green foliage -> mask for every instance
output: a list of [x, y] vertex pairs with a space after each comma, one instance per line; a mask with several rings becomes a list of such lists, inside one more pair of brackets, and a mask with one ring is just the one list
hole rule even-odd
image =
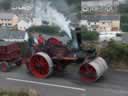
[[26, 31], [31, 32], [35, 32], [47, 34], [54, 35], [60, 35], [60, 34], [59, 30], [60, 32], [60, 28], [56, 26], [33, 26], [31, 27]]
[[83, 40], [98, 40], [98, 33], [96, 32], [82, 32], [82, 36]]
[[8, 89], [2, 89], [4, 88], [0, 89], [0, 96], [40, 96], [37, 91], [38, 90], [32, 89], [23, 89], [11, 90], [7, 88]]
[[90, 41], [94, 40], [98, 40], [99, 36], [99, 34], [95, 31], [88, 31], [86, 27], [82, 27], [81, 33], [82, 35], [82, 39], [85, 40], [92, 40]]
[[29, 96], [29, 94], [25, 92], [15, 92], [7, 91], [9, 92], [5, 91], [1, 91], [0, 94], [0, 96]]
[[126, 4], [120, 4], [119, 7], [119, 13], [121, 14], [121, 18], [120, 19], [121, 24], [120, 27], [121, 25], [121, 30], [124, 32], [128, 32], [128, 14], [127, 16], [128, 12], [128, 2], [124, 3]]
[[119, 7], [119, 11], [121, 14], [128, 13], [128, 3], [124, 3], [126, 4], [120, 4]]
[[128, 60], [127, 57], [128, 59], [128, 44], [124, 44], [115, 42], [116, 41], [113, 41], [109, 42], [109, 43], [107, 47], [100, 50], [101, 51], [100, 55], [103, 57], [108, 59], [108, 57], [110, 61], [111, 59], [111, 62], [117, 62], [115, 63], [122, 62], [123, 62], [127, 64]]
[[126, 15], [122, 15], [120, 19], [121, 21], [121, 23], [126, 23], [124, 24], [128, 23], [128, 16]]
[[128, 24], [121, 24], [120, 26], [122, 31], [124, 32], [128, 32]]
[[122, 15], [120, 19], [121, 23], [121, 24], [120, 27], [121, 25], [121, 30], [124, 32], [128, 32], [128, 16], [126, 15]]
[[74, 4], [78, 4], [79, 3], [80, 5], [80, 1], [78, 0], [66, 0], [66, 2], [70, 5]]

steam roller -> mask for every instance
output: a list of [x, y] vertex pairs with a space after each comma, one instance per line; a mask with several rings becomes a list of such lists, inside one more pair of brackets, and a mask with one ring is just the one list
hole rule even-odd
[[79, 64], [78, 70], [80, 71], [76, 72], [80, 75], [80, 80], [81, 80], [88, 83], [94, 82], [98, 80], [102, 75], [103, 77], [104, 72], [108, 69], [108, 66], [105, 60], [101, 57], [97, 56], [96, 51], [95, 49], [89, 49], [83, 50], [80, 45], [81, 41], [80, 33], [78, 29], [76, 29], [75, 32], [75, 41], [77, 45], [77, 48], [73, 48], [69, 47], [68, 46], [63, 44], [62, 42], [55, 38], [51, 38], [47, 40], [41, 49], [41, 51], [36, 53], [30, 57], [29, 62], [28, 64], [27, 62], [27, 67], [30, 72], [37, 78], [46, 78], [50, 76], [54, 73], [57, 73], [64, 72], [66, 67], [69, 65], [74, 64], [74, 63], [78, 65]]

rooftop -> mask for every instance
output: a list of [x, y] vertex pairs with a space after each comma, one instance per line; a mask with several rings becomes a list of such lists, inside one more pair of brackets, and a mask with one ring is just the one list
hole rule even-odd
[[12, 19], [15, 14], [11, 13], [0, 12], [0, 19]]
[[23, 39], [24, 38], [26, 33], [24, 32], [0, 32], [0, 40], [2, 40], [6, 38], [7, 39], [12, 39], [10, 38], [15, 39], [13, 38], [18, 39]]

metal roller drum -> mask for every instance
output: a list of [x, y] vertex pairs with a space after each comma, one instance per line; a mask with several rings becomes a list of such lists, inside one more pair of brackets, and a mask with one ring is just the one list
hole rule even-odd
[[101, 77], [108, 68], [108, 66], [106, 62], [103, 58], [99, 57], [97, 57], [97, 58], [90, 62], [91, 63], [86, 64], [82, 64], [80, 67], [81, 80], [87, 82], [94, 82]]
[[46, 78], [47, 77], [52, 73], [53, 69], [53, 63], [51, 59], [46, 53], [42, 52], [39, 52], [37, 53], [31, 57], [29, 65], [30, 71], [35, 77], [40, 78]]

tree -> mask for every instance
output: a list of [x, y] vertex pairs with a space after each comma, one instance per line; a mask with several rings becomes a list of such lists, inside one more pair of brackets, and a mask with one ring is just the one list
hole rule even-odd
[[56, 26], [33, 26], [28, 29], [26, 30], [30, 32], [35, 32], [48, 34], [55, 35], [59, 35], [60, 33], [60, 28]]
[[94, 31], [90, 31], [86, 29], [88, 28], [85, 27], [82, 27], [81, 30], [81, 32], [83, 40], [92, 40], [90, 41], [94, 40], [98, 40], [99, 36], [98, 32]]
[[122, 15], [120, 19], [121, 24], [120, 25], [122, 31], [124, 32], [128, 32], [128, 16], [126, 15]]
[[104, 48], [99, 51], [101, 51], [100, 54], [101, 56], [107, 59], [109, 58], [109, 61], [110, 59], [112, 63], [120, 64], [118, 63], [121, 62], [122, 62], [127, 64], [128, 60], [127, 57], [128, 59], [128, 49], [127, 51], [128, 47], [128, 44], [120, 43], [115, 41], [111, 41], [107, 44], [109, 45]]
[[124, 32], [128, 32], [128, 23], [127, 24], [123, 24], [119, 25], [121, 26], [121, 30]]
[[127, 16], [128, 12], [128, 1], [126, 0], [126, 2], [119, 5], [119, 13], [121, 14], [120, 23], [121, 23], [120, 26], [122, 31], [124, 32], [128, 32], [128, 14]]
[[98, 40], [98, 38], [99, 34], [96, 32], [92, 32], [86, 31], [88, 32], [82, 32], [82, 38], [85, 40]]

